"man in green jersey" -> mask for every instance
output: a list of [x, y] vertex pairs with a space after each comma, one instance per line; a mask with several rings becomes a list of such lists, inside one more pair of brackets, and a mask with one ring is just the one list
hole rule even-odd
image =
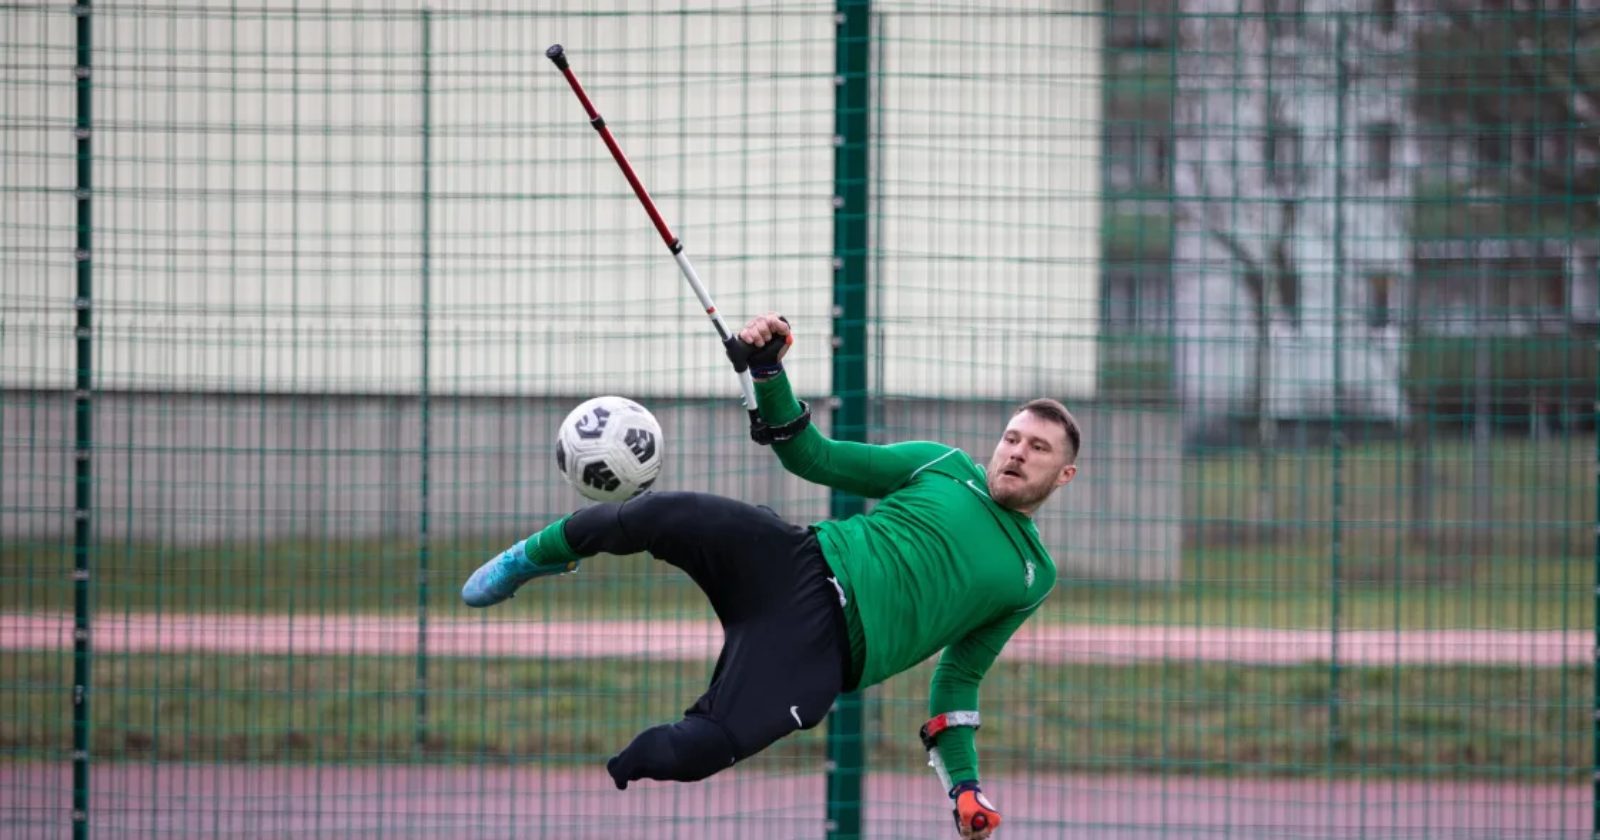
[[599, 553], [627, 554], [645, 551], [686, 571], [707, 595], [724, 629], [724, 644], [707, 691], [676, 723], [649, 728], [606, 764], [618, 788], [638, 779], [692, 781], [711, 776], [791, 733], [821, 723], [838, 694], [878, 684], [942, 651], [930, 684], [929, 719], [920, 735], [953, 805], [958, 828], [965, 838], [988, 838], [1001, 818], [980, 789], [975, 741], [980, 682], [1012, 634], [1035, 612], [1054, 586], [1057, 570], [1031, 518], [1043, 501], [1075, 476], [1081, 434], [1069, 411], [1053, 399], [1030, 400], [1011, 415], [986, 468], [958, 449], [926, 440], [880, 445], [831, 440], [809, 423], [809, 410], [794, 396], [780, 360], [794, 339], [785, 319], [771, 313], [750, 320], [737, 337], [756, 351], [750, 362], [761, 418], [775, 431], [770, 444], [785, 468], [808, 481], [881, 501], [868, 513], [800, 528], [763, 508], [705, 493], [647, 492], [621, 503], [596, 504], [560, 519], [481, 566], [462, 587], [463, 600], [475, 608], [499, 603], [532, 578], [574, 570], [583, 558]]

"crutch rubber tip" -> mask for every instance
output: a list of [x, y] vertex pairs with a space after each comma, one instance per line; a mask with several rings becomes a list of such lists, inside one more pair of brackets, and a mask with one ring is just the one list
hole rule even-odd
[[549, 47], [546, 51], [546, 56], [555, 63], [558, 68], [564, 70], [568, 66], [562, 45], [556, 44]]

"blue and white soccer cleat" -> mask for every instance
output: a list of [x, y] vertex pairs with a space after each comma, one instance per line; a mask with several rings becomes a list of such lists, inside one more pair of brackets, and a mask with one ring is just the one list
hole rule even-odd
[[526, 582], [535, 578], [575, 571], [579, 565], [578, 561], [564, 563], [542, 564], [529, 557], [528, 544], [531, 540], [536, 555], [539, 535], [535, 535], [526, 540], [520, 541], [474, 571], [462, 587], [461, 596], [467, 606], [478, 608], [492, 606], [513, 597], [516, 590]]

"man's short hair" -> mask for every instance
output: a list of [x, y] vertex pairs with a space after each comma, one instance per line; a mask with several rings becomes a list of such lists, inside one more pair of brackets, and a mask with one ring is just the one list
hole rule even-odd
[[1049, 398], [1036, 398], [1020, 406], [1014, 413], [1031, 412], [1036, 416], [1063, 426], [1070, 448], [1068, 463], [1074, 463], [1080, 450], [1080, 430], [1076, 421], [1068, 409], [1059, 401]]

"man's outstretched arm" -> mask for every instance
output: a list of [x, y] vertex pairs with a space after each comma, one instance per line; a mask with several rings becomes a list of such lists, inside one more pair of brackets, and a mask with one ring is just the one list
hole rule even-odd
[[[929, 714], [933, 716], [963, 711], [979, 712], [979, 690], [981, 682], [1005, 645], [1020, 627], [1039, 607], [1035, 605], [1005, 616], [975, 631], [944, 650], [936, 666], [930, 683]], [[975, 726], [956, 726], [945, 730], [936, 739], [948, 787], [979, 780], [979, 770], [975, 739]]]
[[[785, 468], [796, 475], [811, 482], [870, 498], [881, 498], [901, 486], [922, 466], [953, 451], [948, 445], [922, 441], [877, 445], [830, 439], [813, 425], [808, 425], [791, 439], [774, 442], [772, 448]], [[761, 368], [752, 367], [759, 410], [763, 421], [774, 427], [781, 427], [799, 418], [804, 410], [792, 390], [787, 375], [781, 367], [782, 351], [777, 363]], [[788, 323], [774, 313], [752, 319], [740, 333], [740, 339], [757, 347], [772, 341], [785, 341], [784, 353], [792, 341]]]

